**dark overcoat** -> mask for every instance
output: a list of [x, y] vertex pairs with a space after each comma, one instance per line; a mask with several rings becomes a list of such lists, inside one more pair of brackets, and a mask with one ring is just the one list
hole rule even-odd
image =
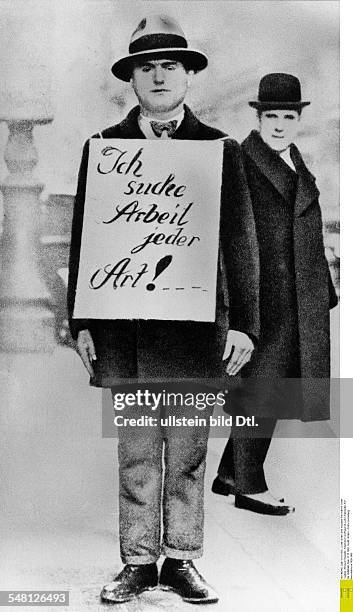
[[[125, 377], [140, 380], [193, 378], [199, 379], [217, 377], [223, 374], [222, 356], [228, 328], [241, 331], [256, 339], [259, 333], [259, 310], [258, 297], [259, 275], [258, 251], [253, 213], [239, 146], [233, 139], [225, 138], [224, 143], [220, 220], [220, 227], [213, 230], [220, 233], [215, 323], [186, 321], [130, 320], [89, 320], [73, 319], [73, 314], [79, 263], [89, 147], [89, 141], [85, 143], [80, 169], [74, 209], [69, 267], [68, 300], [69, 325], [72, 336], [76, 338], [80, 329], [90, 329], [95, 346], [97, 361], [93, 362], [94, 376], [91, 380], [91, 385], [109, 387], [121, 383]], [[224, 138], [225, 134], [200, 122], [186, 105], [184, 119], [172, 137], [183, 140], [211, 140]], [[139, 107], [135, 107], [121, 123], [106, 129], [100, 134], [104, 138], [145, 138], [138, 125]]]
[[[298, 149], [294, 144], [290, 145], [290, 154], [296, 171], [292, 170], [285, 161], [264, 142], [257, 131], [252, 131], [242, 144], [244, 163], [251, 196], [259, 246], [260, 264], [260, 339], [250, 362], [243, 370], [242, 376], [252, 378], [247, 383], [248, 394], [244, 393], [243, 399], [248, 412], [281, 418], [299, 418], [305, 421], [329, 418], [330, 338], [329, 309], [338, 304], [324, 251], [321, 212], [319, 204], [319, 192], [313, 176], [306, 167]], [[258, 378], [268, 378], [267, 382], [253, 380]]]

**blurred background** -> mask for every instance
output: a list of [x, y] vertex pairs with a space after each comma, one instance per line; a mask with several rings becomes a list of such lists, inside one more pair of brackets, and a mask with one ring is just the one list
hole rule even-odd
[[[109, 70], [114, 61], [127, 53], [130, 35], [147, 12], [165, 12], [180, 21], [191, 46], [199, 48], [209, 56], [209, 68], [195, 77], [187, 102], [202, 120], [220, 128], [241, 142], [256, 125], [256, 113], [246, 102], [257, 97], [259, 79], [268, 72], [289, 72], [301, 78], [302, 98], [312, 102], [303, 112], [298, 144], [309, 167], [317, 179], [323, 215], [326, 253], [337, 292], [339, 288], [339, 2], [326, 1], [231, 1], [19, 0], [0, 0], [0, 46], [1, 68], [0, 101], [0, 383], [2, 408], [0, 414], [1, 518], [7, 561], [1, 588], [71, 587], [85, 600], [77, 609], [97, 606], [99, 587], [118, 566], [117, 531], [117, 480], [115, 440], [101, 439], [101, 391], [88, 388], [87, 375], [73, 349], [66, 322], [66, 275], [73, 202], [83, 142], [92, 134], [121, 120], [136, 102], [129, 85], [115, 79]], [[274, 439], [268, 465], [276, 490], [300, 510], [284, 524], [236, 513], [228, 501], [207, 494], [207, 563], [230, 603], [219, 609], [233, 611], [232, 592], [244, 603], [243, 610], [268, 609], [318, 612], [333, 611], [338, 563], [338, 439], [303, 440], [300, 427], [297, 439]], [[338, 313], [332, 312], [332, 376], [338, 376]], [[224, 441], [211, 440], [206, 487], [212, 479]], [[315, 590], [323, 595], [317, 608], [308, 593]], [[226, 553], [229, 572], [222, 572], [221, 548]], [[253, 591], [254, 579], [262, 588], [258, 603]], [[251, 592], [252, 607], [246, 607]], [[260, 544], [254, 554], [254, 540]]]

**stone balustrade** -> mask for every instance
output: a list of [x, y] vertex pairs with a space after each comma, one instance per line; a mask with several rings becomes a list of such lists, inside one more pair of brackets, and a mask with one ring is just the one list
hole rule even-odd
[[27, 119], [10, 116], [0, 117], [0, 119], [7, 122], [9, 134], [4, 156], [9, 173], [0, 186], [3, 195], [4, 217], [2, 240], [2, 267], [0, 277], [0, 350], [7, 352], [34, 352], [51, 351], [55, 347], [54, 334], [54, 315], [52, 309], [52, 299], [43, 279], [41, 272], [39, 233], [40, 227], [40, 194], [45, 186], [34, 177], [34, 170], [38, 162], [38, 156], [33, 140], [33, 129], [35, 125], [43, 125], [51, 122], [53, 118], [46, 116]]

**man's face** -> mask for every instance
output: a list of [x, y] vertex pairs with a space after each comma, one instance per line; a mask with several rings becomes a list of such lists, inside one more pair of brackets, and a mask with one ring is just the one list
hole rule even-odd
[[260, 134], [265, 143], [269, 145], [274, 151], [284, 151], [296, 138], [300, 116], [298, 112], [294, 110], [268, 110], [262, 112], [259, 119]]
[[183, 102], [187, 92], [189, 84], [189, 73], [185, 69], [181, 62], [169, 59], [149, 59], [135, 66], [131, 80], [134, 91], [139, 101], [142, 110], [146, 113], [153, 116], [157, 115], [161, 118], [171, 116], [174, 111], [179, 109]]

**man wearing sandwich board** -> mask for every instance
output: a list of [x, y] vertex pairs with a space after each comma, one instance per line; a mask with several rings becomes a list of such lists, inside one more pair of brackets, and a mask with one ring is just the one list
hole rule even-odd
[[[132, 34], [128, 54], [113, 65], [112, 72], [119, 79], [131, 83], [139, 103], [122, 122], [94, 136], [84, 147], [75, 202], [69, 270], [68, 305], [70, 329], [93, 385], [115, 389], [127, 379], [151, 381], [158, 379], [198, 379], [218, 377], [222, 372], [234, 376], [250, 358], [259, 330], [258, 289], [258, 253], [253, 214], [238, 144], [220, 131], [201, 123], [183, 102], [194, 74], [206, 68], [208, 61], [203, 53], [189, 48], [183, 31], [175, 20], [165, 15], [155, 15], [143, 19]], [[222, 142], [220, 210], [219, 224], [215, 223], [214, 232], [219, 238], [215, 308], [215, 316], [213, 322], [167, 319], [165, 311], [162, 317], [111, 319], [78, 317], [74, 310], [79, 272], [83, 265], [81, 243], [89, 159], [90, 142], [99, 137], [110, 139], [197, 141], [218, 141]], [[219, 599], [192, 563], [203, 554], [203, 485], [209, 428], [185, 428], [182, 438], [153, 430], [130, 433], [119, 428], [119, 526], [121, 557], [125, 567], [101, 593], [101, 600], [114, 603], [127, 602], [142, 592], [158, 586], [176, 592], [186, 601], [192, 603], [213, 603]], [[156, 563], [161, 553], [166, 557], [159, 577]], [[161, 546], [161, 512], [163, 508], [163, 529]]]

